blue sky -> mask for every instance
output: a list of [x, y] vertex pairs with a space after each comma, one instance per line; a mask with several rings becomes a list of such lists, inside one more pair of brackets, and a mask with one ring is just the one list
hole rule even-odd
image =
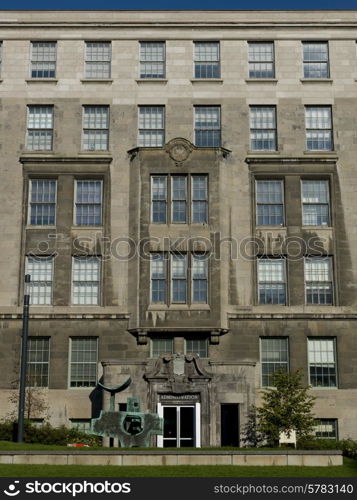
[[66, 9], [94, 9], [120, 9], [124, 10], [133, 9], [142, 9], [149, 10], [160, 9], [164, 10], [187, 9], [268, 9], [357, 9], [357, 0], [292, 0], [288, 1], [278, 0], [219, 0], [171, 0], [171, 3], [167, 0], [101, 0], [65, 0], [50, 2], [47, 0], [0, 0], [0, 9], [7, 9], [11, 10], [20, 9], [26, 9], [30, 10], [39, 9], [61, 10]]

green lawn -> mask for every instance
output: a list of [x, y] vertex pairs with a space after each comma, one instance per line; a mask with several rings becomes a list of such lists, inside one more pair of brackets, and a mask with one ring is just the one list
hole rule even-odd
[[278, 466], [271, 467], [243, 466], [167, 466], [163, 467], [155, 466], [78, 466], [26, 465], [14, 465], [0, 464], [0, 477], [7, 477], [357, 477], [357, 461], [345, 458], [343, 466], [327, 467], [300, 467], [292, 466], [288, 467]]

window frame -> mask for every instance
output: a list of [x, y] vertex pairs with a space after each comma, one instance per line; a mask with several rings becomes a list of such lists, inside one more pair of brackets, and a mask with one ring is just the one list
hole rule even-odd
[[[57, 222], [57, 179], [51, 178], [40, 178], [30, 177], [28, 180], [28, 192], [27, 215], [27, 225], [32, 228], [55, 227]], [[46, 181], [55, 183], [55, 202], [33, 202], [31, 201], [33, 189], [32, 183], [35, 181]], [[31, 209], [33, 204], [50, 205], [54, 205], [54, 224], [32, 224], [31, 221], [32, 211]]]
[[[305, 255], [304, 258], [304, 281], [305, 303], [306, 306], [331, 306], [335, 305], [335, 285], [334, 272], [333, 257], [330, 255]], [[331, 280], [327, 281], [313, 281], [311, 280], [307, 281], [306, 276], [306, 262], [309, 260], [321, 261], [328, 260], [328, 270]], [[316, 303], [312, 302], [308, 302], [307, 297], [307, 283], [316, 284], [323, 284], [330, 283], [331, 287], [331, 303], [326, 303], [320, 302]]]
[[[257, 105], [249, 105], [250, 115], [250, 150], [255, 152], [258, 151], [278, 151], [278, 142], [277, 119], [277, 105]], [[271, 110], [273, 111], [274, 127], [272, 128], [251, 128], [253, 115], [253, 110], [258, 110], [262, 111], [267, 109]], [[266, 133], [273, 132], [274, 136], [273, 143], [273, 148], [253, 148], [253, 139], [252, 134], [258, 132], [262, 134]], [[265, 139], [259, 139], [259, 141], [265, 142]], [[258, 139], [255, 139], [256, 142], [258, 142]]]
[[[51, 282], [50, 288], [49, 303], [39, 304], [33, 304], [33, 295], [32, 291], [34, 283], [48, 283], [48, 280], [35, 280], [37, 281], [31, 280], [30, 283], [30, 290], [29, 305], [32, 307], [47, 307], [53, 305], [54, 291], [54, 273], [55, 259], [53, 255], [35, 255], [31, 254], [26, 256], [25, 263], [25, 273], [31, 276], [31, 272], [29, 269], [29, 258], [40, 261], [49, 261], [51, 264], [51, 279], [50, 284]], [[47, 298], [47, 295], [44, 296]]]
[[[97, 385], [98, 381], [98, 371], [99, 349], [99, 337], [94, 335], [78, 336], [69, 336], [69, 351], [68, 374], [68, 389], [75, 390], [81, 390], [85, 389], [86, 390], [91, 389]], [[87, 340], [90, 339], [96, 339], [96, 362], [72, 362], [73, 352], [73, 340]], [[82, 385], [80, 386], [76, 385], [72, 385], [72, 363], [81, 364], [88, 364], [95, 365], [95, 383], [92, 385]], [[83, 353], [83, 348], [81, 352]]]
[[[84, 43], [84, 79], [87, 80], [111, 80], [112, 78], [112, 41], [104, 40], [85, 40]], [[101, 60], [96, 61], [92, 61], [87, 59], [88, 53], [88, 44], [101, 44], [99, 43], [105, 44], [105, 43], [109, 45], [109, 61]], [[87, 75], [87, 65], [94, 62], [108, 63], [109, 71], [109, 75], [104, 77], [100, 77], [96, 76], [92, 77]]]
[[[326, 41], [320, 40], [302, 40], [302, 50], [303, 72], [303, 79], [310, 80], [319, 80], [330, 79], [330, 63], [329, 44], [328, 40]], [[305, 46], [314, 44], [325, 45], [327, 49], [326, 52], [327, 56], [327, 60], [325, 61], [321, 59], [317, 59], [312, 61], [310, 60], [305, 60]], [[319, 76], [321, 77], [316, 76], [310, 77], [311, 76], [306, 76], [305, 69], [310, 63], [326, 63], [326, 76]]]
[[[185, 355], [190, 354], [195, 354], [199, 356], [199, 358], [204, 359], [208, 359], [209, 357], [209, 344], [207, 336], [202, 338], [202, 337], [191, 335], [189, 335], [184, 338], [184, 353]], [[202, 356], [198, 353], [187, 349], [187, 343], [190, 342], [196, 342], [204, 342], [205, 346], [205, 352], [206, 356]]]
[[[198, 148], [218, 148], [222, 147], [222, 114], [221, 105], [194, 105], [193, 121], [194, 137], [194, 145]], [[215, 128], [196, 128], [196, 111], [203, 108], [207, 109], [209, 108], [218, 110], [219, 127]], [[197, 137], [196, 133], [201, 131], [210, 132], [215, 132], [217, 129], [219, 132], [218, 141], [217, 145], [210, 146], [202, 145], [198, 145]], [[213, 135], [212, 139], [215, 137]]]
[[[36, 40], [34, 41], [30, 41], [30, 73], [29, 78], [35, 80], [57, 80], [57, 58], [58, 44], [57, 40]], [[41, 62], [46, 63], [54, 63], [54, 76], [33, 76], [33, 64], [37, 62], [33, 60], [34, 50], [34, 45], [39, 44], [54, 44], [55, 48], [55, 56], [54, 61], [49, 60]]]
[[[193, 43], [193, 80], [210, 80], [221, 79], [221, 53], [220, 40], [194, 40]], [[216, 44], [218, 48], [217, 53], [218, 53], [218, 57], [217, 61], [204, 60], [200, 61], [196, 59], [196, 46], [205, 44]], [[207, 67], [210, 63], [212, 67], [210, 72], [214, 73], [214, 62], [218, 70], [218, 76], [196, 76], [196, 64], [203, 64]]]
[[[319, 336], [315, 337], [311, 336], [307, 338], [307, 356], [308, 374], [308, 378], [309, 384], [313, 390], [334, 390], [339, 388], [338, 364], [337, 353], [337, 341], [336, 337], [332, 336], [328, 337]], [[320, 341], [318, 342], [327, 341], [332, 342], [333, 348], [334, 361], [333, 366], [334, 364], [335, 378], [335, 385], [327, 385], [329, 386], [321, 385], [313, 385], [311, 378], [311, 374], [310, 367], [313, 364], [310, 360], [310, 355], [309, 342], [311, 341]], [[319, 365], [323, 365], [323, 362], [320, 362]], [[330, 374], [328, 374], [329, 380], [330, 378]], [[327, 361], [325, 364], [329, 364]], [[319, 375], [322, 377], [324, 375]]]
[[[258, 306], [274, 306], [284, 307], [289, 305], [288, 294], [288, 259], [284, 256], [275, 257], [268, 255], [262, 255], [256, 257], [256, 269], [257, 291], [256, 298]], [[282, 268], [284, 281], [264, 281], [260, 280], [259, 275], [259, 261], [278, 261], [283, 263]], [[284, 303], [279, 303], [271, 302], [273, 303], [265, 302], [266, 303], [260, 302], [260, 284], [274, 285], [273, 284], [284, 284], [284, 292], [285, 298]]]
[[[110, 105], [88, 105], [84, 104], [86, 105], [82, 105], [82, 129], [81, 146], [81, 150], [87, 153], [96, 153], [101, 151], [104, 152], [109, 152], [110, 148]], [[90, 128], [85, 126], [85, 119], [86, 109], [90, 109], [100, 108], [107, 110], [107, 128], [100, 128], [94, 127]], [[106, 131], [106, 147], [97, 149], [85, 148], [85, 131], [93, 132], [97, 132], [97, 131], [101, 132]], [[96, 142], [93, 143], [96, 144]]]
[[[52, 104], [47, 105], [37, 104], [26, 105], [27, 118], [26, 116], [26, 136], [25, 147], [26, 151], [33, 152], [41, 152], [54, 151], [54, 124], [55, 120], [54, 105]], [[46, 108], [51, 109], [51, 114], [52, 128], [43, 127], [31, 128], [29, 127], [30, 109], [34, 108]], [[29, 131], [36, 131], [41, 129], [42, 131], [51, 132], [51, 141], [50, 148], [40, 149], [29, 148]]]
[[[51, 347], [51, 336], [28, 336], [28, 347], [27, 364], [26, 362], [27, 368], [27, 386], [31, 388], [49, 388], [50, 382], [50, 369]], [[32, 349], [35, 353], [41, 352], [43, 357], [43, 352], [48, 352], [48, 357], [47, 361], [30, 361], [29, 353], [31, 352], [31, 341], [37, 341], [39, 340], [46, 341], [48, 349], [46, 350]], [[46, 385], [32, 385], [30, 382], [32, 376], [36, 376], [37, 374], [31, 376], [31, 370], [30, 365], [47, 365], [47, 375], [40, 374], [40, 377], [46, 377], [47, 381]], [[43, 368], [41, 368], [42, 373]]]
[[[102, 298], [103, 282], [102, 284], [103, 276], [103, 261], [100, 255], [72, 255], [71, 281], [71, 306], [78, 307], [100, 307], [102, 304]], [[85, 303], [87, 304], [76, 303], [74, 300], [74, 266], [75, 260], [78, 259], [84, 260], [87, 259], [91, 259], [93, 258], [97, 259], [98, 263], [98, 291], [97, 302], [96, 304], [90, 303], [91, 304]], [[88, 280], [84, 282], [96, 283], [95, 282]], [[80, 281], [77, 282], [80, 283]]]
[[[158, 105], [138, 105], [138, 135], [137, 139], [138, 147], [143, 148], [163, 148], [165, 144], [166, 138], [166, 117], [165, 119], [166, 111], [166, 106], [160, 104]], [[147, 109], [149, 108], [153, 109], [154, 108], [160, 108], [162, 111], [162, 120], [163, 128], [140, 128], [141, 110], [145, 108]], [[145, 131], [147, 130], [151, 132], [154, 131], [162, 131], [162, 145], [141, 145], [141, 131]], [[145, 134], [142, 136], [145, 137]], [[150, 140], [151, 143], [151, 137]]]
[[[275, 227], [279, 228], [286, 227], [285, 201], [285, 178], [265, 178], [255, 177], [254, 181], [255, 199], [255, 227]], [[282, 200], [281, 203], [271, 203], [263, 202], [265, 203], [258, 202], [258, 182], [279, 182], [281, 186], [281, 196]], [[258, 206], [282, 206], [282, 224], [259, 224], [258, 217], [259, 217], [258, 210]], [[269, 217], [273, 217], [270, 215], [269, 213]]]
[[[200, 306], [209, 306], [210, 302], [210, 291], [209, 287], [210, 283], [210, 275], [209, 256], [208, 252], [170, 252], [165, 251], [161, 252], [150, 252], [150, 293], [149, 302], [150, 306], [166, 306], [164, 307], [179, 306], [191, 307]], [[202, 260], [206, 255], [206, 260], [207, 278], [205, 278], [207, 285], [207, 301], [203, 302], [193, 301], [193, 261], [195, 256], [198, 255], [202, 256]], [[184, 256], [185, 262], [185, 277], [179, 278], [173, 278], [173, 256], [176, 255]], [[185, 281], [185, 288], [186, 298], [185, 302], [173, 300], [173, 281], [174, 279]], [[153, 280], [159, 280], [164, 282], [164, 301], [156, 302], [153, 301]], [[154, 255], [160, 255], [160, 258], [163, 262], [163, 268], [164, 278], [153, 278], [153, 271], [152, 264]]]
[[[166, 353], [169, 354], [173, 354], [174, 352], [174, 338], [172, 337], [162, 337], [164, 338], [154, 336], [150, 338], [150, 358], [157, 358], [161, 356]], [[171, 352], [167, 351], [163, 351], [159, 354], [157, 356], [154, 350], [154, 342], [156, 341], [161, 341], [170, 342], [171, 344]]]
[[[310, 228], [315, 227], [324, 227], [322, 228], [332, 227], [332, 218], [330, 186], [330, 180], [325, 178], [317, 178], [301, 178], [300, 181], [301, 203], [302, 219], [302, 226]], [[327, 186], [327, 202], [316, 202], [312, 203], [310, 202], [304, 202], [304, 183], [308, 182], [324, 182]], [[304, 208], [312, 205], [319, 206], [327, 206], [327, 224], [306, 224], [304, 218], [305, 214], [304, 212]]]
[[[102, 178], [74, 178], [74, 195], [73, 218], [73, 225], [77, 227], [98, 227], [103, 226], [103, 220], [104, 212], [103, 214], [104, 206], [104, 187]], [[77, 188], [78, 182], [99, 182], [101, 187], [100, 191], [101, 193], [101, 199], [100, 203], [89, 202], [85, 203], [81, 203], [77, 202]], [[77, 224], [77, 205], [100, 205], [100, 224]]]
[[[290, 358], [289, 337], [287, 336], [263, 336], [259, 338], [260, 363], [260, 388], [271, 388], [275, 386], [269, 385], [265, 385], [263, 382], [263, 364], [276, 364], [280, 365], [278, 369], [279, 370], [282, 364], [286, 364], [286, 373], [289, 373], [290, 369]], [[275, 362], [273, 361], [263, 361], [263, 352], [264, 352], [262, 348], [263, 340], [282, 340], [286, 341], [286, 347], [287, 361], [285, 362], [280, 360]], [[269, 373], [267, 376], [269, 379], [272, 375]], [[276, 372], [271, 372], [274, 373]]]
[[[264, 41], [252, 40], [248, 42], [248, 79], [259, 80], [272, 79], [273, 81], [276, 77], [275, 50], [275, 45], [274, 41]], [[254, 61], [250, 59], [250, 47], [256, 45], [262, 45], [264, 44], [272, 46], [272, 61]], [[268, 63], [272, 65], [272, 76], [252, 76], [250, 66], [252, 64], [263, 64]]]
[[[150, 173], [150, 200], [151, 205], [150, 210], [150, 224], [160, 225], [177, 224], [190, 224], [209, 225], [209, 174], [203, 173], [190, 173], [184, 174], [168, 173], [162, 174]], [[172, 195], [172, 179], [175, 177], [186, 177], [186, 221], [173, 221], [173, 202], [178, 200], [173, 200]], [[165, 179], [166, 198], [159, 199], [155, 200], [153, 197], [153, 178]], [[206, 199], [194, 199], [194, 179], [198, 178], [204, 178], [205, 181]], [[154, 202], [164, 202], [166, 207], [165, 214], [165, 221], [154, 221]], [[206, 220], [197, 222], [192, 220], [196, 212], [193, 207], [195, 202], [205, 203], [205, 210]]]
[[[337, 440], [339, 439], [338, 424], [338, 419], [336, 418], [315, 418], [316, 425], [314, 425], [314, 434], [316, 439], [326, 439]], [[333, 425], [333, 431], [335, 435], [333, 436], [318, 436], [317, 433], [319, 432], [316, 428], [323, 425]]]
[[[304, 105], [305, 117], [305, 126], [306, 148], [307, 152], [323, 151], [332, 152], [334, 151], [334, 133], [333, 120], [332, 105], [312, 105]], [[318, 108], [321, 109], [329, 109], [330, 128], [307, 128], [307, 110], [316, 109]], [[309, 148], [308, 145], [308, 132], [315, 132], [328, 131], [330, 132], [330, 148], [321, 148], [323, 149]]]
[[[138, 78], [141, 80], [154, 80], [166, 79], [166, 41], [155, 40], [142, 40], [140, 41], [139, 42], [139, 74]], [[143, 61], [141, 57], [142, 56], [141, 52], [142, 44], [155, 44], [159, 45], [159, 44], [163, 46], [163, 61], [154, 61], [156, 60]], [[156, 62], [162, 62], [163, 72], [162, 76], [142, 76], [142, 70], [141, 72], [142, 64], [145, 63], [154, 63]]]
[[4, 45], [3, 40], [0, 40], [0, 82], [2, 78], [3, 66], [3, 56], [4, 52], [3, 49]]

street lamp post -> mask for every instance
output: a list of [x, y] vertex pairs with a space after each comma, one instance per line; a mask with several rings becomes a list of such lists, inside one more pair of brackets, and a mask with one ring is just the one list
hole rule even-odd
[[17, 435], [17, 442], [23, 442], [24, 426], [25, 403], [26, 397], [26, 383], [27, 361], [28, 328], [29, 318], [30, 289], [30, 274], [25, 274], [25, 284], [23, 308], [23, 315], [22, 338], [21, 361], [20, 375], [19, 392], [18, 424]]

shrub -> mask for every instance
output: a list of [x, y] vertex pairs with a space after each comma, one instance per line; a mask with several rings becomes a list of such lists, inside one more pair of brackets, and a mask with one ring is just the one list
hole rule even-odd
[[[52, 445], [60, 445], [64, 446], [73, 443], [79, 443], [86, 444], [90, 446], [100, 446], [101, 442], [100, 438], [96, 436], [82, 432], [76, 429], [70, 429], [64, 426], [54, 427], [47, 423], [40, 426], [35, 426], [25, 421], [24, 430], [24, 442], [29, 443], [34, 443]], [[0, 423], [0, 440], [10, 441], [14, 440], [15, 434], [16, 423], [9, 421]]]
[[318, 450], [337, 449], [342, 450], [344, 456], [355, 459], [357, 459], [357, 441], [350, 439], [341, 440], [325, 439], [309, 438], [298, 440], [297, 447], [298, 449], [309, 450]]

